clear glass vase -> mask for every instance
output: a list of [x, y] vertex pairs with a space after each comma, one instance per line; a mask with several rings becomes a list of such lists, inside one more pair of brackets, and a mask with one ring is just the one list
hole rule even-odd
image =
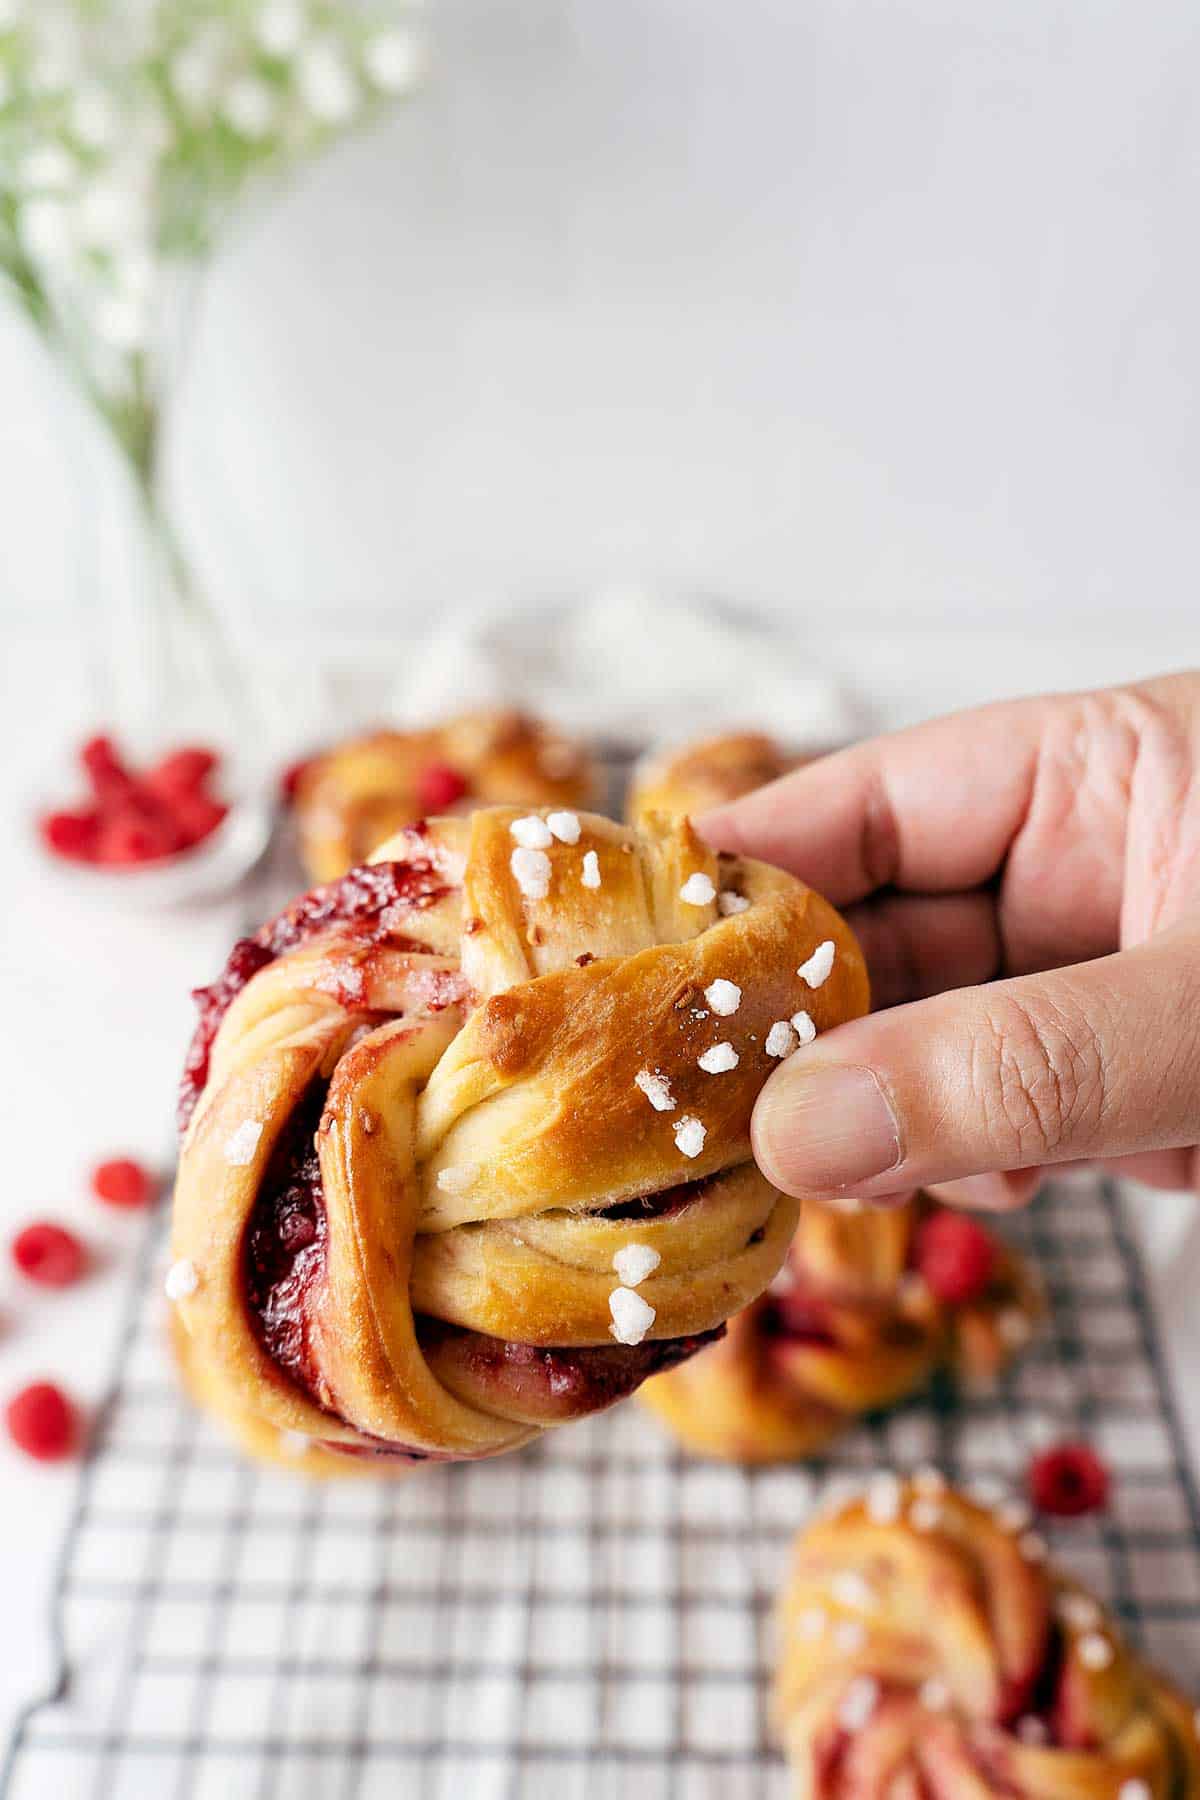
[[[80, 719], [81, 735], [105, 731], [139, 765], [184, 744], [201, 743], [220, 754], [219, 792], [230, 813], [209, 839], [165, 863], [115, 871], [71, 868], [72, 878], [142, 901], [181, 900], [230, 887], [258, 857], [268, 842], [274, 808], [272, 738], [264, 700], [253, 691], [222, 619], [211, 602], [177, 531], [164, 490], [162, 449], [179, 362], [144, 358], [142, 396], [118, 406], [81, 391], [69, 368], [62, 369], [58, 396], [75, 487], [74, 567], [80, 653], [86, 658], [87, 716]], [[79, 786], [67, 746], [46, 786], [50, 800]]]

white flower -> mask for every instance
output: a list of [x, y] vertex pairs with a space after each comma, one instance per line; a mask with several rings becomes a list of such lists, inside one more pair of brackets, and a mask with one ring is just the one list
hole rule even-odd
[[29, 67], [27, 79], [30, 87], [37, 94], [48, 95], [60, 93], [69, 88], [77, 71], [77, 56], [65, 41], [48, 47], [35, 56]]
[[298, 58], [296, 78], [300, 94], [313, 115], [326, 125], [346, 124], [358, 110], [361, 96], [353, 73], [342, 51], [335, 43], [325, 40], [316, 40], [305, 47]]
[[263, 81], [253, 75], [244, 75], [232, 83], [223, 99], [221, 110], [228, 123], [243, 137], [251, 141], [259, 141], [268, 135], [276, 117], [275, 97], [270, 87]]
[[127, 353], [138, 349], [144, 345], [149, 334], [149, 318], [146, 306], [130, 295], [111, 294], [101, 298], [94, 311], [93, 322], [97, 334], [115, 350]]
[[168, 115], [156, 104], [143, 101], [135, 115], [130, 121], [122, 120], [123, 138], [131, 152], [147, 160], [154, 160], [163, 155], [175, 141], [175, 127]]
[[20, 181], [27, 188], [32, 189], [61, 191], [71, 186], [78, 174], [78, 165], [75, 158], [61, 144], [52, 143], [42, 145], [26, 154], [20, 163]]
[[79, 201], [77, 215], [81, 240], [91, 248], [112, 249], [143, 244], [148, 230], [147, 195], [143, 171], [128, 164], [114, 168], [88, 185]]
[[96, 84], [82, 86], [72, 102], [70, 116], [71, 129], [76, 139], [91, 150], [102, 150], [112, 144], [117, 134], [118, 122], [116, 110], [109, 95]]
[[29, 200], [21, 206], [18, 224], [19, 234], [28, 253], [37, 261], [48, 264], [58, 264], [68, 259], [76, 245], [70, 211], [60, 200], [46, 197]]
[[206, 36], [189, 43], [169, 60], [167, 71], [168, 83], [176, 97], [189, 112], [199, 113], [210, 107], [216, 96], [221, 76], [220, 55], [212, 38]]
[[422, 44], [415, 34], [398, 30], [381, 33], [369, 42], [364, 49], [364, 67], [373, 84], [387, 94], [398, 94], [410, 90], [420, 79], [424, 70], [424, 53]]
[[259, 13], [254, 28], [255, 37], [260, 47], [271, 56], [285, 58], [293, 54], [299, 46], [305, 29], [304, 10], [293, 0], [268, 0]]
[[145, 306], [152, 295], [158, 279], [158, 266], [154, 258], [144, 250], [131, 248], [122, 251], [113, 258], [110, 271], [113, 286], [130, 300]]

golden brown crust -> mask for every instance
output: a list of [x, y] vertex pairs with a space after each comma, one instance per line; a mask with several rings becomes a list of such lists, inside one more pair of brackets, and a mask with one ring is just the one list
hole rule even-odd
[[807, 758], [788, 754], [772, 736], [756, 732], [739, 732], [695, 741], [670, 752], [646, 759], [634, 773], [627, 809], [629, 818], [639, 824], [655, 813], [696, 817], [707, 810], [736, 799], [800, 766]]
[[[749, 1158], [749, 1113], [773, 1063], [764, 1050], [769, 1025], [804, 1005], [820, 1030], [865, 1011], [869, 993], [860, 950], [840, 916], [799, 881], [754, 863], [715, 857], [681, 820], [645, 834], [579, 814], [577, 839], [536, 849], [532, 882], [516, 841], [530, 830], [514, 807], [425, 824], [378, 851], [380, 906], [368, 916], [319, 891], [257, 940], [283, 949], [233, 995], [211, 1045], [206, 1079], [184, 1141], [175, 1204], [174, 1254], [196, 1279], [179, 1308], [221, 1411], [356, 1452], [404, 1445], [428, 1456], [480, 1456], [515, 1447], [563, 1414], [555, 1399], [573, 1387], [576, 1413], [620, 1397], [649, 1371], [644, 1350], [708, 1332], [761, 1291], [783, 1259], [798, 1209], [763, 1180]], [[613, 1344], [613, 1256], [633, 1244], [659, 1257], [635, 1291], [655, 1315], [637, 1355]], [[282, 1198], [304, 1215], [304, 1267], [276, 1241]], [[822, 941], [836, 946], [829, 979], [812, 990], [798, 970]], [[734, 1015], [715, 1014], [704, 992], [717, 979], [741, 989]], [[708, 1074], [698, 1062], [716, 1043], [732, 1045], [736, 1066]], [[537, 1395], [533, 1352], [555, 1361], [547, 1395]], [[356, 906], [375, 871], [347, 876]], [[665, 1082], [670, 1106], [656, 1109], [644, 1088]], [[746, 906], [724, 917], [717, 896], [733, 891]]]
[[[582, 748], [551, 728], [514, 709], [495, 709], [470, 712], [424, 730], [379, 730], [344, 741], [309, 761], [299, 777], [294, 804], [304, 867], [315, 881], [329, 881], [367, 859], [378, 845], [426, 814], [468, 811], [495, 803], [575, 807], [592, 804], [597, 796], [597, 771]], [[448, 800], [438, 793], [439, 786], [456, 777], [462, 793]]]
[[804, 1205], [788, 1264], [767, 1293], [731, 1321], [725, 1337], [692, 1360], [647, 1382], [639, 1397], [691, 1451], [735, 1462], [762, 1463], [796, 1460], [813, 1455], [863, 1415], [895, 1404], [924, 1386], [938, 1367], [947, 1367], [970, 1380], [988, 1380], [1033, 1332], [1041, 1308], [1036, 1286], [1022, 1260], [997, 1245], [990, 1281], [975, 1299], [957, 1306], [940, 1302], [910, 1265], [918, 1221], [935, 1209], [924, 1201], [893, 1209], [849, 1213], [815, 1203]]
[[1071, 1580], [1049, 1567], [1024, 1509], [1011, 1504], [991, 1509], [931, 1481], [902, 1482], [879, 1476], [866, 1495], [800, 1533], [779, 1615], [780, 1650], [773, 1708], [775, 1727], [791, 1761], [796, 1800], [868, 1800], [875, 1796], [921, 1796], [924, 1800], [1190, 1800], [1200, 1794], [1200, 1742], [1193, 1708], [1124, 1642], [1113, 1620]]

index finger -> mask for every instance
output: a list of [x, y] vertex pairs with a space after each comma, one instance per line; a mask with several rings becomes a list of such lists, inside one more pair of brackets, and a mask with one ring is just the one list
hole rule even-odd
[[815, 761], [741, 799], [703, 815], [696, 827], [715, 848], [752, 856], [795, 872], [840, 907], [854, 902], [887, 885], [927, 894], [976, 888], [996, 874], [1029, 809], [1033, 793], [1039, 743], [1049, 701], [1037, 699], [998, 704], [955, 714], [859, 744]]

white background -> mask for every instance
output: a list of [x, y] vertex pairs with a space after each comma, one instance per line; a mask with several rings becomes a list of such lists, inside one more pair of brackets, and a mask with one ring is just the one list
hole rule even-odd
[[[175, 450], [181, 513], [215, 590], [263, 640], [313, 622], [389, 633], [396, 649], [434, 606], [484, 595], [574, 592], [616, 575], [714, 589], [830, 625], [987, 618], [1032, 637], [1050, 618], [1096, 631], [1191, 625], [1197, 607], [1200, 318], [1200, 15], [1190, 0], [1017, 0], [964, 6], [937, 0], [502, 0], [446, 0], [431, 13], [437, 61], [430, 87], [377, 136], [351, 143], [245, 226], [210, 284]], [[73, 487], [62, 422], [20, 330], [0, 333], [0, 562], [9, 604], [44, 621], [70, 617]]]
[[[264, 671], [308, 658], [402, 668], [412, 638], [449, 604], [583, 594], [614, 578], [644, 580], [666, 592], [714, 591], [795, 619], [804, 659], [856, 683], [886, 722], [991, 693], [1115, 678], [1197, 658], [1200, 464], [1200, 12], [1192, 2], [808, 0], [448, 0], [432, 14], [439, 58], [430, 88], [380, 134], [342, 150], [246, 226], [210, 281], [173, 450], [173, 487], [196, 559]], [[163, 1152], [190, 982], [216, 969], [233, 920], [226, 912], [166, 921], [108, 920], [51, 886], [19, 838], [33, 773], [86, 716], [79, 647], [107, 579], [81, 526], [107, 498], [69, 450], [75, 422], [19, 326], [0, 324], [0, 598], [5, 606], [3, 1084], [7, 1116], [0, 1226], [42, 1210], [78, 1219], [114, 1246], [109, 1268], [81, 1294], [35, 1305], [8, 1277], [0, 1297], [0, 1381], [61, 1372], [83, 1396], [97, 1390], [132, 1223], [96, 1220], [80, 1176], [97, 1151]], [[0, 1582], [9, 1622], [0, 1698], [24, 1691], [41, 1666], [42, 1593], [71, 1478], [27, 1469], [0, 1448], [0, 1478], [12, 1512], [0, 1537]]]

